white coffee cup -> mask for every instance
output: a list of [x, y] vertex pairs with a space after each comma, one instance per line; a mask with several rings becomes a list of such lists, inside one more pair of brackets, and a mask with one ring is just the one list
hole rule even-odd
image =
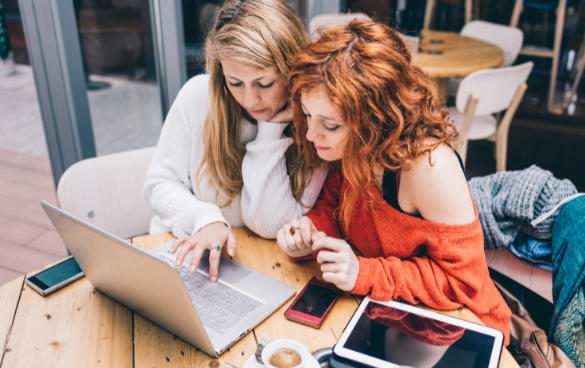
[[269, 368], [280, 368], [271, 365], [269, 361], [271, 356], [279, 350], [285, 348], [293, 350], [299, 354], [301, 358], [301, 363], [293, 368], [302, 368], [305, 364], [309, 357], [309, 353], [305, 346], [299, 342], [291, 339], [280, 339], [271, 342], [263, 348], [261, 356], [264, 365]]

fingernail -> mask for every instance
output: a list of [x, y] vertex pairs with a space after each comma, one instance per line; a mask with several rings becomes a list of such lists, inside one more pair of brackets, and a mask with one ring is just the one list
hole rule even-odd
[[178, 259], [176, 262], [176, 266], [180, 266], [181, 264], [181, 263]]
[[195, 266], [191, 265], [193, 266], [190, 266], [190, 272], [195, 272]]
[[216, 279], [218, 279], [214, 276], [213, 275], [210, 279], [210, 280], [212, 283], [216, 282]]

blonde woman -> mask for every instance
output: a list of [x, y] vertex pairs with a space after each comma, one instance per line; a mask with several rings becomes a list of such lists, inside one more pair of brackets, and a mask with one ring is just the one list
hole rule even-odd
[[292, 110], [288, 104], [289, 95], [285, 87], [289, 59], [309, 41], [300, 21], [285, 0], [227, 0], [218, 13], [205, 45], [207, 74], [194, 77], [181, 89], [168, 114], [144, 186], [145, 199], [156, 215], [151, 221], [150, 233], [170, 231], [178, 238], [171, 250], [174, 254], [180, 247], [176, 265], [182, 264], [190, 249], [194, 253], [188, 270], [194, 272], [205, 250], [210, 249], [210, 282], [216, 282], [221, 248], [227, 244], [229, 254], [234, 255], [237, 244], [230, 226], [246, 226], [265, 238], [275, 238], [277, 231], [290, 221], [301, 217], [314, 205], [327, 174], [326, 169], [309, 170], [303, 160], [296, 159], [298, 155], [289, 123], [293, 118]]

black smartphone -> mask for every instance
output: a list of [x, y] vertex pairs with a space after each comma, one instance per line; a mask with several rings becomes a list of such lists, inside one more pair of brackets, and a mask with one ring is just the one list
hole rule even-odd
[[26, 279], [27, 284], [41, 295], [46, 296], [79, 279], [85, 275], [73, 257], [70, 258], [32, 276]]
[[343, 292], [334, 285], [317, 279], [314, 276], [308, 283], [284, 314], [287, 319], [318, 329], [321, 325], [323, 321]]

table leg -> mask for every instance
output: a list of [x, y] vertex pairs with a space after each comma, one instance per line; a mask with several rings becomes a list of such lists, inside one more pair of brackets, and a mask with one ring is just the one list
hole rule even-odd
[[435, 84], [437, 87], [439, 102], [439, 103], [442, 107], [446, 106], [447, 100], [448, 102], [449, 92], [449, 78], [432, 78], [432, 80]]

